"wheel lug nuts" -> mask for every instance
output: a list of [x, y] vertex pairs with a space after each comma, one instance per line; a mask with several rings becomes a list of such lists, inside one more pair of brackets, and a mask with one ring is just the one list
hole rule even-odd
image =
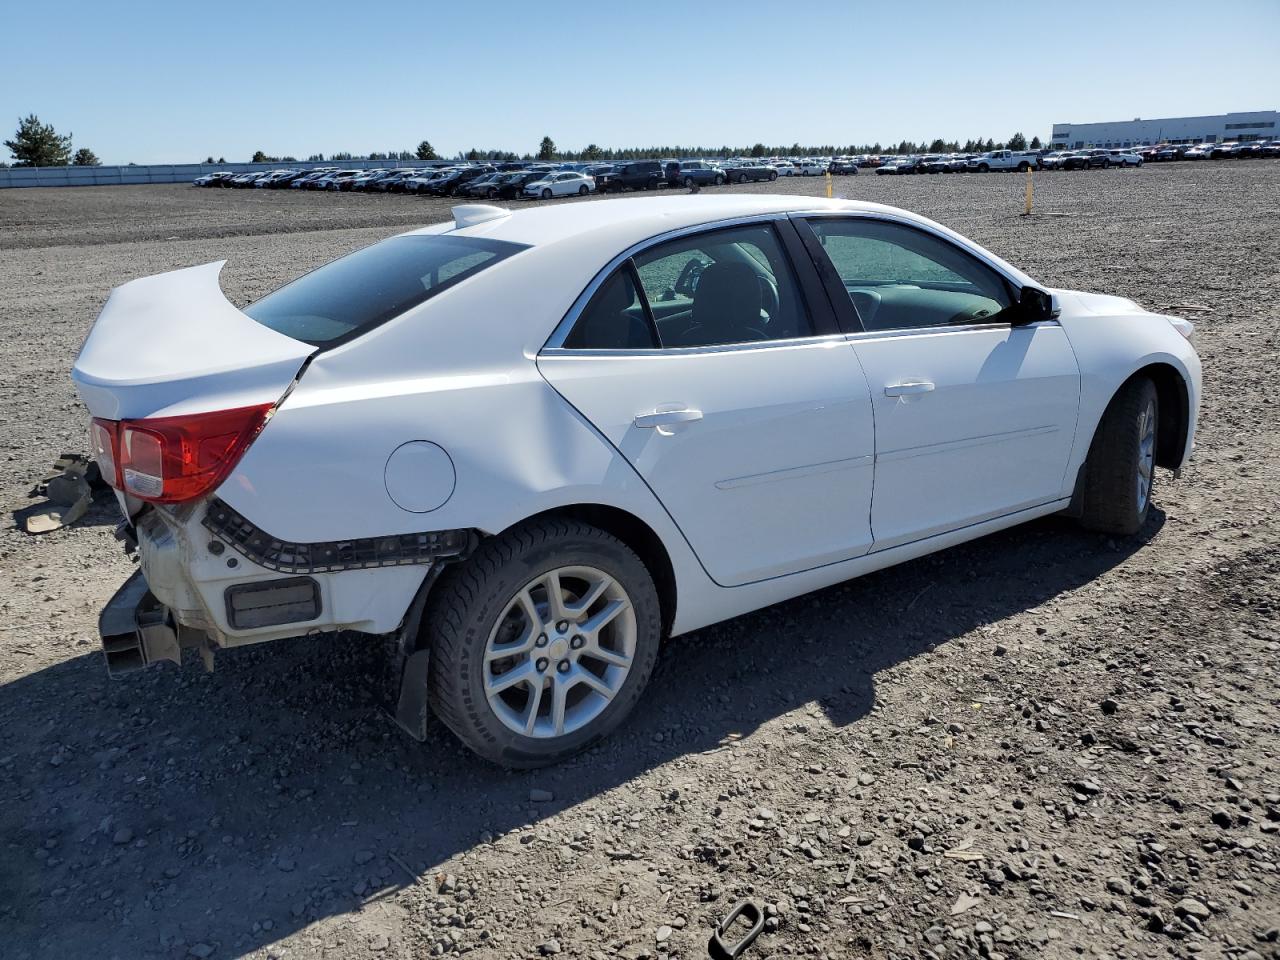
[[539, 658], [536, 662], [535, 667], [538, 672], [545, 672], [549, 666], [549, 662], [547, 658]]
[[557, 631], [562, 633], [567, 631], [569, 625], [567, 621], [560, 621], [556, 627]]
[[580, 635], [576, 635], [571, 638], [570, 645], [572, 649], [580, 649], [584, 646], [585, 642], [584, 638]]
[[541, 648], [546, 646], [548, 642], [548, 638], [545, 633], [538, 636], [535, 642], [537, 647]]
[[564, 660], [559, 663], [557, 668], [559, 672], [563, 674], [568, 672], [571, 666], [570, 661]]

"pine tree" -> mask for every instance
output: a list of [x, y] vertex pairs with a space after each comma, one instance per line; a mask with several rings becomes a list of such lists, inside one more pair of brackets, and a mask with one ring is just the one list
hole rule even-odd
[[14, 139], [4, 141], [4, 145], [9, 149], [16, 161], [16, 166], [64, 166], [69, 164], [72, 136], [59, 136], [51, 125], [41, 123], [36, 115], [32, 114], [20, 121]]

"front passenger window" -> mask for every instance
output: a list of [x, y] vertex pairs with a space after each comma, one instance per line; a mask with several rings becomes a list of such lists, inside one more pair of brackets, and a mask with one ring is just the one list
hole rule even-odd
[[1001, 314], [1014, 303], [1009, 287], [997, 273], [954, 244], [925, 231], [886, 221], [864, 218], [852, 219], [816, 218], [808, 221], [851, 299], [865, 330], [876, 331], [1001, 322]]

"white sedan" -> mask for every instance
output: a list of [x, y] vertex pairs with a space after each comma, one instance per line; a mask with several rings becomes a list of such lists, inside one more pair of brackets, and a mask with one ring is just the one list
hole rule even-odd
[[199, 649], [203, 655], [280, 638], [348, 630], [395, 640], [395, 718], [421, 738], [431, 711], [478, 754], [507, 766], [534, 766], [570, 756], [609, 732], [639, 703], [662, 640], [1051, 513], [1068, 514], [1107, 536], [1133, 535], [1148, 521], [1157, 467], [1178, 471], [1191, 455], [1201, 388], [1191, 324], [1115, 296], [1051, 289], [946, 227], [890, 206], [799, 197], [697, 194], [512, 211], [484, 205], [456, 206], [452, 220], [385, 240], [310, 272], [241, 310], [220, 293], [220, 262], [132, 281], [113, 291], [74, 364], [73, 379], [92, 416], [93, 455], [116, 492], [142, 565], [101, 614], [102, 641], [113, 674]]
[[782, 160], [772, 161], [771, 164], [776, 170], [779, 177], [787, 177], [799, 175], [797, 169], [793, 162]]
[[575, 195], [585, 196], [595, 190], [595, 178], [579, 172], [565, 171], [552, 171], [542, 178], [526, 184], [522, 191], [527, 198], [549, 199], [556, 197]]

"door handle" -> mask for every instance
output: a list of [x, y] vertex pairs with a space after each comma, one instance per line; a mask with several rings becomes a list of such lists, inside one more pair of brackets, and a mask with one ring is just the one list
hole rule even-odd
[[923, 380], [907, 381], [885, 385], [884, 394], [889, 397], [896, 397], [917, 395], [933, 391], [935, 387], [934, 382]]
[[701, 420], [703, 416], [702, 411], [690, 408], [681, 408], [635, 415], [634, 425], [639, 428], [654, 428]]

